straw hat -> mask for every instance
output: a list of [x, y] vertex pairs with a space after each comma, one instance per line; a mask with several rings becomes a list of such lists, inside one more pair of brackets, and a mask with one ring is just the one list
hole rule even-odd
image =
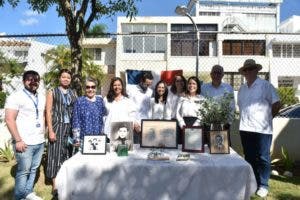
[[257, 68], [259, 72], [262, 68], [262, 65], [256, 63], [255, 60], [251, 59], [247, 59], [244, 63], [244, 64], [241, 68], [240, 67], [238, 71], [241, 73], [244, 73], [242, 72], [246, 69], [253, 68]]

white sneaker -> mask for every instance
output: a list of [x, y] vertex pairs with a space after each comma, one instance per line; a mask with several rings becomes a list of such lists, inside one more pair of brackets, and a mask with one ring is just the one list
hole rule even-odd
[[263, 198], [267, 196], [268, 192], [268, 189], [267, 189], [263, 187], [258, 187], [260, 188], [256, 191], [256, 195], [258, 195], [258, 196]]
[[26, 196], [26, 200], [44, 200], [42, 198], [38, 196], [33, 192], [31, 193]]

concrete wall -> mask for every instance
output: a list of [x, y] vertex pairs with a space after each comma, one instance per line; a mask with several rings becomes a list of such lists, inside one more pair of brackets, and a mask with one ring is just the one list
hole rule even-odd
[[[300, 119], [277, 118], [273, 118], [273, 137], [271, 149], [272, 155], [272, 159], [278, 158], [282, 158], [281, 149], [282, 146], [286, 149], [291, 159], [298, 162], [300, 161], [300, 152], [299, 148], [300, 142], [300, 138], [299, 129]], [[233, 124], [232, 126], [231, 135], [232, 146], [238, 153], [242, 153], [242, 147], [240, 138], [238, 130], [238, 126], [239, 122], [237, 119]]]

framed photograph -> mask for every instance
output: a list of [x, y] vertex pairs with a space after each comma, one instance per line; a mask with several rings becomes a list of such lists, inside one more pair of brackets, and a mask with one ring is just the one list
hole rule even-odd
[[85, 135], [83, 139], [83, 146], [82, 153], [85, 154], [106, 154], [106, 135]]
[[175, 120], [142, 120], [141, 129], [141, 147], [150, 148], [164, 148], [177, 149], [177, 121]]
[[133, 150], [133, 122], [123, 121], [121, 122], [112, 122], [111, 125], [110, 144], [110, 150], [113, 151], [117, 152], [118, 151], [118, 147], [123, 148], [124, 148], [124, 145], [128, 147], [126, 148], [130, 151]]
[[228, 154], [230, 153], [229, 144], [228, 135], [228, 131], [210, 131], [209, 133], [210, 149], [210, 153], [213, 154]]
[[190, 127], [185, 127], [183, 131], [183, 138], [182, 151], [189, 152], [197, 152], [201, 153], [204, 152], [204, 143], [203, 132], [203, 128], [199, 126], [192, 126]]

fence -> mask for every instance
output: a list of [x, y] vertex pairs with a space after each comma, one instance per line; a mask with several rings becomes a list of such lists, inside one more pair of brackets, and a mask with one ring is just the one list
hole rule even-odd
[[[195, 32], [187, 31], [158, 32], [154, 33], [141, 33], [135, 32], [127, 33], [126, 31], [122, 34], [99, 35], [102, 37], [88, 37], [82, 40], [82, 44], [92, 58], [94, 63], [102, 69], [105, 75], [101, 83], [101, 89], [100, 93], [105, 97], [111, 77], [120, 76], [125, 79], [125, 73], [126, 69], [152, 70], [155, 75], [159, 79], [161, 71], [182, 69], [185, 76], [188, 77], [196, 74], [196, 70], [199, 69], [199, 77], [201, 81], [206, 82], [210, 81], [210, 70], [213, 65], [218, 64], [224, 67], [225, 74], [223, 80], [233, 86], [236, 91], [245, 80], [238, 72], [238, 68], [242, 66], [245, 59], [252, 58], [258, 63], [262, 64], [263, 68], [258, 75], [270, 81], [276, 88], [281, 87], [290, 87], [295, 89], [296, 96], [300, 96], [299, 92], [300, 88], [300, 34], [258, 33], [239, 33], [217, 32], [199, 31], [200, 37], [198, 44]], [[32, 69], [37, 71], [42, 75], [50, 70], [50, 64], [46, 64], [44, 57], [47, 51], [60, 45], [64, 45], [68, 46], [69, 43], [66, 35], [62, 34], [45, 34], [41, 35], [0, 35], [0, 49], [6, 58], [15, 59], [25, 66], [25, 70]], [[13, 78], [11, 83], [15, 87], [3, 86], [4, 90], [10, 92], [16, 88], [20, 88], [22, 85], [20, 78]], [[199, 43], [199, 53], [196, 57], [197, 47]], [[198, 67], [196, 61], [198, 58]], [[288, 91], [292, 93], [293, 89]]]

